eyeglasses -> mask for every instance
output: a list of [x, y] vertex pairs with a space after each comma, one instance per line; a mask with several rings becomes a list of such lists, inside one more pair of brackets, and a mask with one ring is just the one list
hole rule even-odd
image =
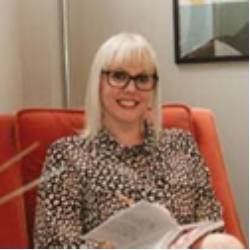
[[143, 91], [149, 91], [155, 88], [156, 85], [158, 81], [158, 77], [157, 74], [150, 75], [143, 73], [133, 76], [129, 75], [127, 72], [120, 70], [108, 71], [102, 70], [102, 74], [108, 75], [107, 76], [107, 81], [109, 85], [116, 88], [125, 89], [129, 84], [130, 80], [133, 80], [137, 89]]

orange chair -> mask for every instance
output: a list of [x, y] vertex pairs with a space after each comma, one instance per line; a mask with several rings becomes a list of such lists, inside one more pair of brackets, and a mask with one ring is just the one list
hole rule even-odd
[[[227, 232], [234, 235], [246, 245], [246, 241], [241, 230], [237, 214], [229, 184], [221, 151], [218, 137], [212, 112], [206, 109], [196, 108], [190, 108], [187, 106], [178, 104], [163, 105], [163, 126], [167, 128], [176, 127], [191, 131], [197, 141], [201, 151], [211, 170], [212, 176], [212, 181], [215, 191], [217, 197], [220, 201], [224, 209], [224, 213], [225, 227]], [[53, 141], [60, 137], [74, 133], [83, 126], [85, 118], [84, 112], [75, 110], [38, 109], [22, 110], [17, 114], [15, 123], [16, 133], [17, 149], [22, 150], [36, 141], [40, 142], [40, 147], [31, 154], [21, 160], [20, 165], [23, 183], [26, 184], [39, 177], [41, 172], [42, 163], [44, 160], [46, 149]], [[32, 247], [32, 237], [34, 216], [36, 195], [36, 188], [24, 194], [25, 207], [27, 228], [28, 228], [27, 234], [29, 238], [29, 247]], [[8, 215], [8, 210], [4, 211], [0, 210], [0, 213]], [[5, 221], [5, 227], [8, 227], [7, 218]], [[0, 227], [0, 236], [2, 232], [3, 227]], [[8, 238], [15, 240], [13, 235]], [[2, 244], [0, 237], [0, 249]]]
[[[9, 202], [0, 206], [0, 248], [28, 248], [28, 239], [26, 223], [26, 218], [24, 208], [24, 201], [22, 196], [18, 196]], [[14, 117], [10, 115], [1, 115], [0, 118], [0, 166], [4, 163], [14, 155], [16, 154], [15, 142], [14, 133]], [[20, 171], [20, 164], [16, 164], [7, 170], [3, 172], [0, 167], [0, 197], [1, 197], [18, 188], [22, 186], [22, 181]]]

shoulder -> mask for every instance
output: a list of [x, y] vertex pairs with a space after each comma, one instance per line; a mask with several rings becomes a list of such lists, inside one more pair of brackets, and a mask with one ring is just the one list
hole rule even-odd
[[162, 130], [160, 134], [159, 141], [162, 143], [171, 142], [169, 141], [174, 142], [174, 141], [179, 142], [189, 140], [194, 140], [194, 138], [191, 132], [183, 129], [177, 128], [172, 128], [170, 129], [166, 129]]
[[51, 144], [49, 146], [47, 149], [47, 156], [57, 156], [61, 155], [62, 158], [66, 159], [71, 153], [72, 152], [77, 149], [83, 149], [86, 145], [86, 139], [81, 135], [72, 135], [74, 136], [70, 136], [62, 137], [58, 139]]
[[43, 164], [43, 171], [45, 174], [49, 174], [55, 170], [60, 172], [61, 173], [57, 176], [60, 176], [64, 173], [75, 172], [76, 169], [74, 165], [74, 161], [78, 159], [81, 155], [80, 153], [85, 146], [85, 142], [86, 140], [80, 135], [72, 135], [74, 136], [69, 136], [60, 138], [53, 142], [48, 148], [46, 152], [45, 160]]
[[164, 129], [161, 133], [159, 137], [159, 144], [160, 148], [170, 148], [174, 150], [181, 150], [181, 149], [185, 151], [189, 150], [194, 147], [197, 147], [197, 144], [191, 132], [189, 131], [178, 128], [173, 128], [169, 129]]

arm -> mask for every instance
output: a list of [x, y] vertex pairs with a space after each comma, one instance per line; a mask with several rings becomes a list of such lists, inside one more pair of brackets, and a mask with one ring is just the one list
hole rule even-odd
[[50, 174], [54, 171], [63, 168], [63, 170], [57, 175], [55, 175], [48, 180], [41, 183], [38, 193], [35, 223], [34, 240], [34, 244], [35, 248], [77, 248], [84, 246], [85, 242], [80, 237], [82, 234], [81, 207], [81, 198], [79, 184], [79, 176], [76, 170], [70, 163], [68, 156], [68, 152], [65, 143], [57, 142], [50, 147], [48, 151], [44, 166], [43, 175]]
[[[194, 210], [195, 215], [194, 222], [198, 222], [204, 220], [214, 220], [212, 221], [222, 220], [222, 208], [220, 204], [217, 200], [211, 183], [211, 178], [208, 166], [206, 164], [204, 159], [199, 150], [196, 142], [191, 134], [180, 129], [175, 129], [172, 134], [173, 134], [173, 138], [169, 138], [169, 142], [176, 142], [171, 145], [176, 151], [180, 150], [186, 157], [188, 161], [188, 165], [190, 166], [191, 175], [195, 181], [194, 191], [195, 212]], [[224, 233], [219, 233], [213, 232], [202, 237], [195, 242], [194, 243], [191, 248], [224, 248], [220, 246], [227, 246], [227, 248], [233, 248], [236, 244], [239, 249], [243, 247], [241, 243], [234, 237]], [[163, 145], [167, 145], [167, 143], [163, 143]], [[223, 229], [219, 230], [223, 232]]]
[[[190, 160], [192, 160], [195, 167], [194, 170], [194, 174], [196, 181], [196, 198], [195, 196], [196, 210], [195, 212], [196, 216], [196, 221], [207, 220], [222, 220], [222, 208], [220, 204], [217, 200], [211, 183], [211, 175], [203, 157], [200, 152], [196, 143], [191, 134], [187, 134], [187, 143], [189, 150]], [[223, 230], [215, 230], [217, 231], [208, 234], [204, 236], [198, 240], [193, 244], [191, 248], [196, 249], [200, 248], [205, 249], [212, 249], [235, 248], [242, 249], [244, 247], [240, 241], [235, 237], [231, 235], [224, 233], [223, 234]]]
[[[210, 220], [217, 220], [222, 219], [222, 208], [220, 204], [216, 199], [214, 191], [212, 187], [210, 174], [208, 166], [206, 164], [204, 159], [199, 150], [196, 142], [191, 134], [187, 132], [186, 137], [186, 144], [187, 142], [186, 152], [189, 156], [194, 165], [194, 174], [196, 181], [195, 205], [196, 208], [195, 213], [195, 217], [196, 221], [199, 221], [207, 219]], [[203, 248], [203, 242], [206, 237], [206, 235], [198, 240], [193, 244], [191, 248], [196, 249]]]
[[189, 159], [194, 167], [193, 169], [193, 173], [195, 180], [196, 185], [195, 190], [195, 221], [207, 220], [206, 219], [215, 221], [221, 219], [222, 219], [222, 208], [219, 202], [216, 198], [212, 185], [211, 180], [211, 175], [203, 157], [200, 152], [196, 143], [191, 133], [186, 133], [185, 139], [186, 147], [185, 145], [186, 154], [188, 155]]

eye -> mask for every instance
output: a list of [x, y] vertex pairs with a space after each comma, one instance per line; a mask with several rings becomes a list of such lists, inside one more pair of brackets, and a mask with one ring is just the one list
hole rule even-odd
[[137, 78], [136, 78], [139, 83], [147, 83], [148, 82], [150, 77], [147, 75], [145, 75], [141, 74], [143, 75], [138, 75]]
[[113, 80], [118, 81], [126, 81], [128, 78], [128, 74], [126, 72], [122, 71], [115, 71], [111, 73], [111, 76]]

